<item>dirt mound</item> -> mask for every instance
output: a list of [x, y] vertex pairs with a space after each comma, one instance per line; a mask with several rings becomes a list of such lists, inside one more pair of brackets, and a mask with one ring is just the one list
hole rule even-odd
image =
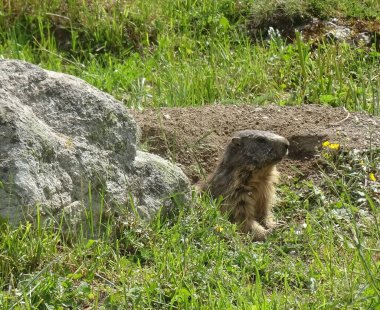
[[191, 178], [194, 183], [205, 177], [212, 171], [232, 133], [239, 130], [249, 129], [266, 130], [274, 132], [288, 138], [291, 144], [289, 158], [279, 165], [284, 175], [292, 175], [296, 174], [307, 175], [314, 170], [313, 165], [318, 155], [317, 149], [321, 147], [322, 142], [326, 140], [339, 143], [345, 148], [366, 149], [373, 147], [380, 147], [380, 119], [363, 113], [349, 113], [345, 109], [314, 105], [307, 105], [292, 107], [266, 106], [267, 107], [226, 105], [211, 105], [203, 107], [187, 108], [168, 108], [139, 110], [130, 110], [141, 129], [141, 147], [174, 161], [181, 165], [187, 175]]

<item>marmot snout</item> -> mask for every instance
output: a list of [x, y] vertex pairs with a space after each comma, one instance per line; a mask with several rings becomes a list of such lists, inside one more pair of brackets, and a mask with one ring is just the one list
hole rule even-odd
[[215, 171], [208, 180], [202, 187], [203, 190], [208, 190], [213, 197], [223, 196], [223, 201], [221, 206], [221, 210], [229, 215], [230, 220], [240, 225], [240, 229], [244, 232], [253, 233], [254, 240], [264, 240], [271, 229], [275, 227], [272, 215], [271, 209], [275, 199], [275, 185], [278, 180], [278, 173], [275, 165], [286, 155], [288, 151], [289, 143], [287, 139], [270, 132], [251, 130], [244, 130], [234, 134], [226, 148], [224, 154]]

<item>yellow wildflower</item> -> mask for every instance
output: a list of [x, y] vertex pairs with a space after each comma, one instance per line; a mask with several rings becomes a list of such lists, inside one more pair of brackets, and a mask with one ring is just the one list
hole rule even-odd
[[214, 229], [217, 233], [221, 233], [223, 231], [223, 227], [219, 226], [221, 225], [216, 225], [214, 228]]
[[326, 147], [330, 145], [330, 142], [328, 141], [324, 141], [322, 144], [323, 147]]
[[340, 146], [340, 144], [338, 143], [330, 143], [328, 146], [329, 149], [335, 150], [339, 150]]
[[378, 180], [376, 178], [374, 174], [374, 173], [371, 172], [369, 175], [369, 179], [374, 182]]
[[329, 141], [324, 141], [322, 144], [323, 147], [328, 148], [332, 150], [339, 150], [340, 146], [340, 144], [338, 143], [332, 143]]

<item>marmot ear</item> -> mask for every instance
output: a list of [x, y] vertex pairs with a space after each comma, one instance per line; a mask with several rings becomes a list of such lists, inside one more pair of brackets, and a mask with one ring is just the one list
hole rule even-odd
[[237, 146], [241, 145], [241, 138], [239, 137], [233, 137], [231, 141], [232, 145], [236, 145]]

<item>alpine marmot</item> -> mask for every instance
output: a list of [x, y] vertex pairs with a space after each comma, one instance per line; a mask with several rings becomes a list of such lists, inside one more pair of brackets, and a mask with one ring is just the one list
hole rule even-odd
[[228, 214], [231, 221], [238, 224], [242, 232], [253, 234], [253, 240], [258, 241], [265, 240], [266, 236], [276, 225], [273, 218], [271, 209], [275, 199], [275, 185], [278, 180], [278, 173], [275, 165], [288, 153], [289, 143], [287, 139], [271, 132], [252, 130], [244, 130], [234, 134], [227, 146], [222, 158], [215, 171], [203, 185], [201, 189], [210, 193], [212, 197], [216, 198], [222, 195], [223, 199], [221, 206], [221, 211]]

